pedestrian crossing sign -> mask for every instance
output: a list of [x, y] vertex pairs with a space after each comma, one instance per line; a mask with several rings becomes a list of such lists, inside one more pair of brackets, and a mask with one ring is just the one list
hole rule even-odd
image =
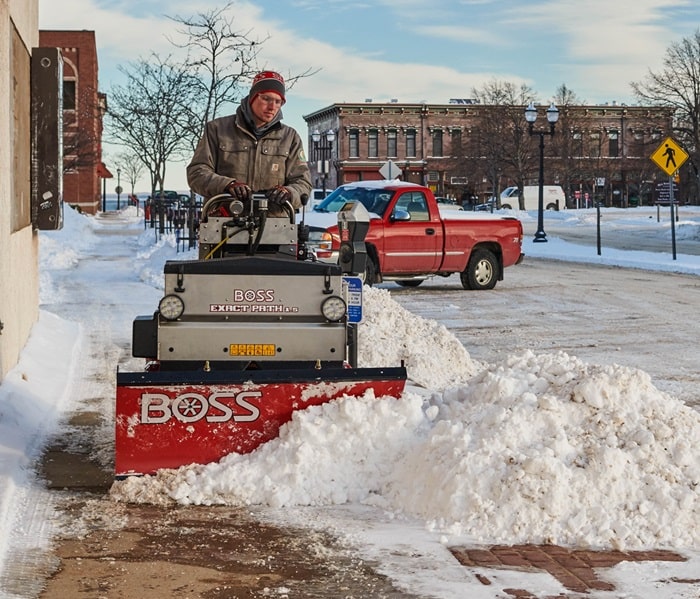
[[651, 160], [669, 176], [673, 176], [674, 174], [689, 157], [687, 153], [670, 137], [667, 137], [654, 152], [651, 156]]

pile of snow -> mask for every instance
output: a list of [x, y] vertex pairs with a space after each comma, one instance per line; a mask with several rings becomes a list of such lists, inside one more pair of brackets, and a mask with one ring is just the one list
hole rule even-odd
[[358, 362], [360, 367], [377, 367], [397, 365], [404, 361], [412, 383], [427, 389], [439, 390], [466, 381], [484, 366], [472, 360], [462, 343], [440, 323], [414, 315], [392, 299], [389, 290], [364, 287], [362, 301], [368, 305], [358, 332], [359, 340]]
[[536, 355], [528, 351], [487, 368], [473, 362], [463, 347], [446, 328], [405, 311], [385, 291], [371, 289], [365, 295], [366, 318], [360, 360], [365, 365], [391, 365], [404, 358], [411, 383], [401, 398], [349, 397], [294, 413], [292, 421], [281, 428], [280, 436], [247, 455], [231, 454], [215, 464], [160, 471], [157, 475], [115, 482], [111, 491], [114, 500], [153, 503], [292, 506], [324, 506], [356, 502], [423, 519], [428, 527], [485, 542], [540, 543], [623, 548], [697, 546], [700, 541], [699, 481], [700, 414], [656, 389], [645, 372], [622, 367], [589, 365], [564, 353]]

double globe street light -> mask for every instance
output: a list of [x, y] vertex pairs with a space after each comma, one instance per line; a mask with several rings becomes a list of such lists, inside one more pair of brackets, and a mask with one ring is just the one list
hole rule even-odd
[[530, 135], [539, 135], [539, 185], [538, 208], [538, 223], [533, 242], [547, 242], [546, 234], [544, 230], [543, 220], [544, 208], [544, 139], [545, 135], [553, 136], [555, 132], [555, 125], [558, 120], [559, 115], [559, 111], [552, 102], [546, 112], [547, 120], [549, 124], [549, 129], [541, 129], [536, 131], [533, 129], [537, 116], [537, 109], [532, 101], [525, 109], [525, 118], [528, 123]]

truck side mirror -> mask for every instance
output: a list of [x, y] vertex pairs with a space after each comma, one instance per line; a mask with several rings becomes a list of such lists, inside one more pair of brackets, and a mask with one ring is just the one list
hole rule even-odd
[[339, 257], [338, 262], [343, 273], [352, 274], [365, 273], [367, 254], [366, 246], [364, 241], [369, 228], [370, 215], [366, 208], [359, 202], [347, 202], [338, 213], [338, 224], [340, 240]]

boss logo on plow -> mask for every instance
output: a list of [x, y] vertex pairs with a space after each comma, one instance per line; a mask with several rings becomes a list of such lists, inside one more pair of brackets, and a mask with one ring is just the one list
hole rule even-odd
[[261, 414], [259, 408], [248, 400], [259, 399], [263, 394], [259, 391], [247, 391], [236, 393], [214, 393], [208, 396], [197, 393], [190, 392], [179, 395], [173, 399], [165, 393], [147, 393], [141, 394], [141, 424], [163, 424], [173, 418], [184, 423], [191, 423], [203, 420], [211, 423], [226, 422], [230, 420], [237, 422], [252, 422], [257, 420]]

